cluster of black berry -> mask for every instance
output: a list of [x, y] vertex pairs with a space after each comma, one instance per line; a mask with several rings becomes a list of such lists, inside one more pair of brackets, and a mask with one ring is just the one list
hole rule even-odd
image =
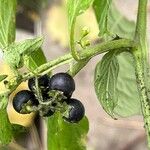
[[56, 111], [60, 111], [62, 114], [64, 119], [69, 122], [76, 123], [80, 121], [84, 116], [85, 110], [83, 105], [79, 100], [72, 98], [71, 97], [75, 89], [75, 84], [74, 80], [69, 74], [65, 73], [57, 73], [50, 78], [47, 74], [38, 78], [33, 78], [29, 79], [28, 84], [30, 91], [28, 90], [23, 90], [19, 92], [14, 96], [13, 101], [13, 106], [15, 110], [19, 113], [24, 114], [30, 113], [34, 111], [36, 111], [40, 112], [40, 115], [46, 117], [53, 115]]

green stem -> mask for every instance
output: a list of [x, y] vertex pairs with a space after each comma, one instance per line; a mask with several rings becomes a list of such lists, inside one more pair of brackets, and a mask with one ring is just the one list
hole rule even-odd
[[79, 55], [75, 48], [75, 42], [74, 37], [75, 23], [75, 19], [73, 24], [72, 22], [72, 25], [70, 35], [70, 45], [71, 53], [73, 57], [76, 61], [79, 61], [80, 59]]
[[137, 42], [139, 42], [140, 45], [142, 45], [144, 44], [140, 42], [144, 42], [145, 45], [146, 43], [146, 34], [147, 24], [146, 26], [147, 22], [147, 0], [139, 0], [138, 11], [137, 20], [136, 27], [135, 38]]
[[98, 44], [95, 46], [91, 48], [88, 48], [83, 51], [80, 52], [81, 59], [84, 60], [85, 58], [85, 60], [93, 57], [102, 53], [103, 53], [117, 49], [123, 49], [124, 52], [124, 48], [131, 48], [135, 46], [135, 43], [133, 41], [126, 39], [119, 39], [121, 40], [117, 40], [105, 42], [104, 43]]
[[[71, 54], [67, 54], [65, 55], [60, 57], [54, 60], [48, 62], [42, 65], [33, 71], [37, 74], [43, 75], [46, 74], [50, 72], [54, 69], [64, 64], [66, 64], [73, 60], [72, 56]], [[23, 79], [24, 81], [30, 78], [34, 77], [34, 74], [31, 72], [28, 73], [23, 76]]]
[[[68, 73], [74, 76], [75, 75], [84, 67], [91, 58], [99, 54], [109, 51], [117, 49], [126, 48], [131, 48], [134, 46], [134, 42], [130, 40], [125, 39], [121, 39], [119, 40], [111, 41], [98, 44], [96, 46], [90, 47], [79, 53], [83, 60], [78, 62], [79, 63], [75, 64], [73, 71]], [[22, 78], [18, 78], [16, 82], [11, 87], [7, 92], [8, 96], [9, 95], [17, 88], [20, 83], [29, 79], [35, 76], [35, 74], [42, 75], [43, 75], [50, 72], [54, 69], [58, 67], [59, 66], [69, 63], [74, 60], [72, 55], [71, 54], [67, 54], [65, 55], [60, 57], [54, 60], [48, 62], [42, 65], [36, 69], [35, 68], [34, 73], [30, 72], [26, 74], [23, 75]], [[1, 97], [3, 95], [1, 94], [0, 94]]]
[[[117, 40], [104, 43], [96, 44], [98, 45], [85, 49], [85, 50], [80, 52], [80, 54], [81, 58], [85, 60], [84, 61], [93, 57], [99, 54], [116, 49], [123, 48], [133, 47], [134, 46], [134, 42], [130, 40], [124, 39], [119, 39], [121, 40]], [[47, 63], [42, 65], [35, 70], [33, 71], [37, 74], [43, 75], [50, 72], [51, 71], [59, 66], [63, 65], [64, 64], [68, 63], [74, 60], [72, 55], [71, 54], [67, 54], [65, 55], [60, 57]], [[33, 77], [35, 75], [31, 72], [23, 76], [23, 79], [26, 80]], [[83, 60], [82, 60], [81, 62], [83, 62]]]
[[73, 66], [71, 70], [68, 70], [68, 72], [71, 76], [75, 76], [85, 65], [86, 67], [86, 65], [89, 61], [89, 59], [81, 62], [78, 62], [74, 65]]
[[135, 62], [136, 66], [135, 71], [137, 82], [138, 87], [141, 99], [141, 103], [142, 111], [144, 119], [145, 128], [147, 136], [148, 144], [149, 149], [150, 147], [150, 98], [148, 95], [148, 88], [146, 84], [147, 80], [148, 72], [147, 73], [148, 57], [147, 44], [146, 33], [147, 15], [147, 0], [139, 0], [138, 11], [137, 20], [135, 37], [135, 41], [137, 44], [137, 46], [133, 49], [133, 53], [135, 60]]

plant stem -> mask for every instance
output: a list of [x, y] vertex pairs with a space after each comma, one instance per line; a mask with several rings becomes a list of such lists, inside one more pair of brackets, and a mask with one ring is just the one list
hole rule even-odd
[[[66, 64], [73, 60], [72, 56], [71, 54], [67, 54], [65, 55], [60, 57], [54, 60], [48, 62], [42, 65], [36, 69], [35, 68], [34, 73], [42, 75], [46, 74], [50, 72], [54, 69], [64, 64]], [[24, 81], [30, 78], [34, 77], [34, 74], [31, 72], [28, 73], [23, 76], [23, 81]]]
[[[87, 63], [91, 58], [99, 54], [109, 51], [117, 49], [126, 48], [131, 48], [134, 46], [135, 46], [133, 41], [126, 39], [118, 39], [120, 40], [111, 41], [98, 44], [96, 46], [90, 47], [79, 53], [81, 57], [83, 60], [76, 63], [74, 67], [72, 72], [68, 72], [73, 76], [75, 76]], [[26, 74], [23, 75], [21, 79], [20, 77], [11, 87], [11, 89], [7, 90], [7, 94], [9, 95], [17, 88], [20, 83], [29, 79], [35, 76], [35, 74], [42, 75], [46, 74], [50, 72], [54, 69], [58, 67], [59, 66], [69, 63], [74, 60], [72, 55], [70, 53], [48, 62], [42, 65], [36, 69], [35, 68], [34, 73], [30, 72]], [[3, 94], [0, 94], [0, 96], [3, 96]]]
[[119, 49], [123, 49], [124, 52], [124, 48], [131, 48], [135, 46], [135, 43], [133, 41], [126, 39], [119, 39], [121, 40], [117, 40], [105, 42], [104, 43], [98, 44], [95, 46], [91, 48], [88, 48], [80, 52], [80, 55], [82, 60], [85, 59], [85, 60], [93, 57], [99, 54], [114, 50]]
[[[121, 39], [119, 40], [111, 41], [103, 43], [98, 44], [95, 46], [88, 48], [83, 51], [80, 52], [80, 55], [82, 59], [84, 59], [84, 61], [86, 61], [95, 56], [102, 53], [116, 49], [123, 48], [130, 48], [134, 46], [134, 42], [130, 40], [125, 39]], [[67, 54], [65, 55], [60, 57], [54, 60], [50, 61], [47, 63], [42, 65], [33, 71], [37, 74], [43, 75], [62, 65], [70, 62], [74, 60], [72, 55], [71, 54]], [[31, 72], [23, 76], [23, 79], [24, 81], [28, 79], [33, 77], [35, 75]], [[82, 61], [79, 62], [83, 62], [83, 60]], [[76, 69], [78, 69], [77, 66]]]
[[81, 62], [78, 62], [74, 65], [73, 66], [71, 70], [68, 70], [68, 72], [71, 76], [75, 76], [85, 65], [86, 67], [86, 65], [89, 61], [89, 59]]
[[76, 61], [79, 61], [80, 59], [79, 55], [75, 48], [75, 42], [74, 37], [75, 23], [75, 19], [72, 24], [70, 35], [70, 45], [71, 53], [73, 57]]
[[144, 119], [145, 128], [147, 136], [148, 144], [149, 149], [150, 147], [150, 98], [148, 94], [148, 88], [146, 84], [147, 80], [148, 73], [147, 70], [148, 60], [148, 56], [146, 34], [147, 15], [147, 0], [139, 0], [138, 11], [137, 20], [135, 37], [135, 41], [137, 44], [137, 46], [133, 49], [133, 53], [135, 61], [136, 66], [135, 71], [137, 83], [141, 99], [141, 103], [142, 111]]

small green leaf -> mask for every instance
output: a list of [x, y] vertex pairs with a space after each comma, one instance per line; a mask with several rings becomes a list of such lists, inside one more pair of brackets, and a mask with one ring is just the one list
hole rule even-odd
[[100, 36], [102, 36], [106, 33], [108, 33], [108, 18], [109, 10], [112, 0], [94, 0], [93, 7], [95, 12], [96, 18], [99, 26], [100, 34], [99, 32]]
[[33, 71], [38, 67], [43, 64], [47, 62], [46, 58], [41, 48], [38, 49], [38, 50], [32, 53], [31, 54], [31, 55], [24, 58], [24, 63], [26, 67]]
[[12, 67], [15, 68], [19, 68], [20, 66], [22, 67], [23, 62], [23, 58], [21, 58], [25, 55], [29, 55], [35, 51], [37, 51], [41, 46], [43, 42], [43, 38], [39, 37], [41, 38], [30, 39], [23, 41], [15, 43], [13, 43], [8, 47], [7, 47], [5, 52], [4, 53], [4, 58], [7, 63]]
[[7, 78], [7, 75], [0, 75], [0, 82]]
[[13, 52], [13, 50], [11, 51], [4, 51], [4, 59], [5, 61], [10, 67], [15, 68], [20, 68], [20, 64], [23, 64], [21, 62], [22, 58], [21, 60], [21, 54], [20, 56], [19, 52], [15, 51], [15, 48]]
[[12, 128], [12, 126], [9, 121], [6, 110], [2, 109], [0, 109], [0, 144], [4, 145], [10, 143], [13, 137]]
[[20, 54], [29, 55], [33, 52], [37, 50], [42, 46], [43, 42], [43, 38], [41, 37], [40, 37], [33, 39], [29, 39], [24, 41], [18, 45], [18, 50]]
[[47, 141], [48, 145], [48, 150], [84, 150], [86, 149], [85, 144], [86, 140], [86, 136], [89, 129], [89, 126], [88, 121], [86, 117], [82, 119], [79, 123], [75, 124], [70, 123], [66, 122], [63, 120], [61, 115], [60, 114], [56, 114], [53, 116], [48, 118], [48, 122], [47, 127], [48, 125], [48, 131], [47, 135], [48, 137]]
[[118, 99], [116, 94], [116, 90], [117, 80], [119, 69], [118, 61], [116, 57], [116, 52], [107, 52], [109, 53], [105, 54], [101, 61], [97, 64], [95, 71], [95, 76], [94, 80], [95, 90], [98, 98], [103, 108], [110, 116], [114, 117], [114, 109], [116, 106]]
[[41, 37], [39, 37], [37, 38], [24, 40], [24, 41], [13, 43], [5, 49], [7, 50], [5, 51], [15, 51], [19, 53], [20, 54], [28, 55], [35, 51], [41, 47], [43, 42], [43, 38]]
[[123, 117], [134, 116], [132, 115], [137, 115], [141, 114], [141, 109], [139, 93], [137, 87], [135, 74], [135, 70], [134, 61], [132, 56], [131, 53], [127, 52], [124, 52], [117, 56], [117, 57], [119, 64], [119, 72], [117, 82], [117, 92], [116, 90], [118, 97], [118, 101], [116, 106], [114, 110], [114, 113], [119, 116]]
[[14, 42], [15, 38], [15, 22], [16, 6], [16, 0], [0, 0], [0, 48], [2, 49], [4, 48], [13, 42]]

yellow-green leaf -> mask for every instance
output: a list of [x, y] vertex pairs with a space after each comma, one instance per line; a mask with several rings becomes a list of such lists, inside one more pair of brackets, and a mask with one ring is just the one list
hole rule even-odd
[[13, 42], [14, 42], [15, 38], [15, 22], [16, 6], [16, 0], [0, 0], [0, 48], [2, 49], [4, 48]]
[[70, 123], [66, 122], [63, 120], [61, 115], [60, 114], [56, 114], [53, 116], [48, 118], [48, 124], [47, 122], [48, 129], [47, 134], [48, 138], [47, 140], [48, 146], [48, 150], [84, 150], [86, 149], [85, 142], [86, 144], [86, 137], [89, 127], [88, 121], [86, 117], [83, 118], [79, 123], [75, 124]]

